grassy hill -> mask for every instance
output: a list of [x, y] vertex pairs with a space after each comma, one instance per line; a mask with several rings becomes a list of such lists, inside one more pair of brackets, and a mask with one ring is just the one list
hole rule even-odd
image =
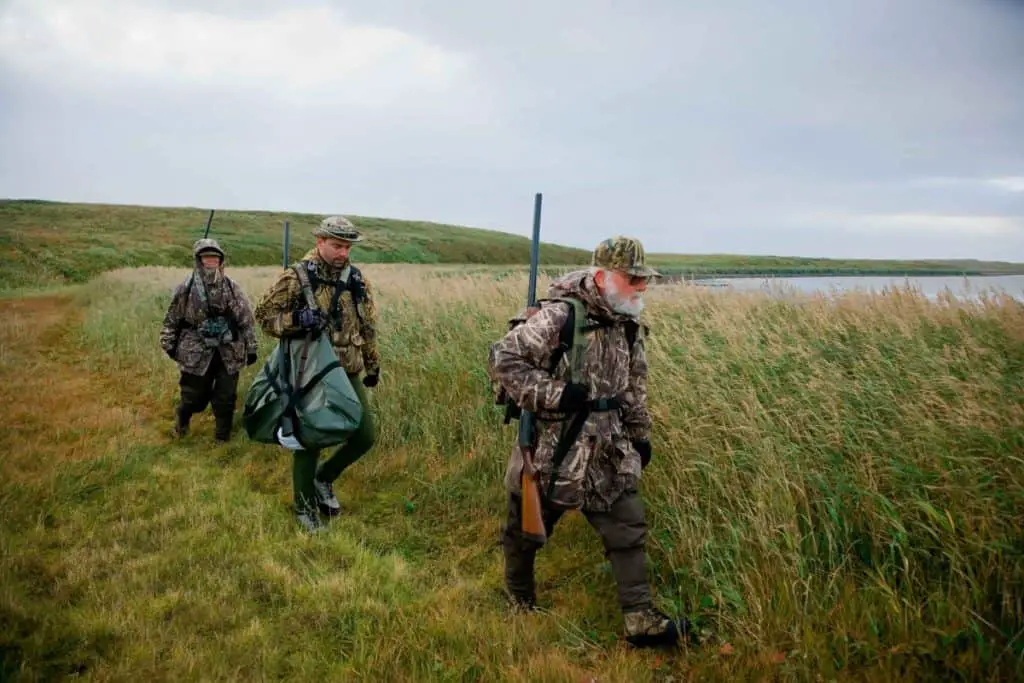
[[[113, 268], [151, 265], [180, 266], [189, 264], [193, 240], [201, 237], [209, 209], [61, 203], [27, 200], [0, 200], [0, 265], [4, 273], [0, 291], [83, 282]], [[359, 249], [359, 260], [366, 263], [475, 264], [528, 264], [530, 243], [526, 237], [501, 232], [427, 222], [356, 216], [368, 239]], [[1024, 264], [970, 262], [844, 260], [765, 256], [652, 254], [650, 259], [668, 274], [696, 276], [831, 274], [977, 274], [1024, 273]], [[210, 234], [223, 242], [233, 266], [270, 265], [282, 262], [283, 221], [290, 222], [291, 255], [294, 259], [312, 245], [311, 229], [319, 222], [321, 215], [258, 211], [225, 211], [216, 213]], [[542, 265], [575, 265], [588, 263], [590, 251], [544, 242], [540, 256]]]
[[[69, 204], [32, 201], [8, 201], [0, 203], [0, 265], [5, 273], [3, 288], [82, 282], [113, 268], [151, 265], [186, 266], [190, 263], [192, 242], [202, 236], [209, 209], [171, 208], [90, 204]], [[448, 263], [528, 263], [530, 240], [505, 233], [424, 222], [353, 216], [367, 233], [367, 240], [359, 248], [360, 262]], [[237, 266], [278, 264], [282, 261], [283, 221], [290, 222], [290, 257], [299, 258], [314, 242], [310, 232], [323, 216], [309, 214], [254, 211], [224, 211], [215, 214], [210, 233], [228, 250], [230, 263]], [[545, 244], [540, 259], [547, 264], [586, 263], [587, 251]]]

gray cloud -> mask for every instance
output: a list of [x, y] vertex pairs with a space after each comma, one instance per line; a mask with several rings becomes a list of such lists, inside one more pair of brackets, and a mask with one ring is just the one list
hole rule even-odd
[[[585, 247], [610, 231], [637, 234], [651, 250], [882, 257], [967, 257], [1024, 260], [1024, 194], [1015, 182], [1024, 177], [1024, 78], [1024, 4], [1005, 1], [918, 0], [827, 3], [793, 0], [775, 7], [753, 2], [714, 3], [640, 2], [617, 8], [588, 1], [450, 4], [401, 1], [325, 3], [216, 2], [123, 2], [112, 0], [38, 3], [12, 0], [0, 8], [0, 89], [5, 113], [0, 122], [0, 195], [61, 199], [346, 212], [455, 222], [528, 234], [533, 191], [545, 192], [545, 238]], [[53, 18], [57, 10], [103, 39], [88, 40]]]

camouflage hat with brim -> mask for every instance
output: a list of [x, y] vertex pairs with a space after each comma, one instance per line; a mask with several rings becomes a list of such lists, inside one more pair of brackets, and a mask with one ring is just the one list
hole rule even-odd
[[363, 239], [359, 231], [351, 221], [343, 216], [330, 216], [323, 219], [317, 228], [313, 230], [313, 235], [319, 237], [332, 238], [349, 242], [359, 242]]
[[223, 260], [225, 257], [225, 253], [217, 241], [211, 238], [203, 238], [196, 241], [193, 245], [193, 252], [194, 256], [198, 257], [204, 253], [215, 253]]
[[652, 278], [662, 276], [659, 272], [645, 265], [645, 253], [641, 242], [634, 238], [622, 236], [614, 236], [599, 243], [593, 252], [592, 265], [597, 267], [624, 272], [632, 276]]

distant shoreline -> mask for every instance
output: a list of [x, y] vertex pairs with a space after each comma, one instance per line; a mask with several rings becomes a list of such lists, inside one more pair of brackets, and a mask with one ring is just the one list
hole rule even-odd
[[825, 271], [793, 272], [776, 272], [769, 271], [753, 272], [734, 272], [706, 274], [662, 272], [662, 281], [677, 282], [711, 283], [717, 280], [740, 279], [789, 279], [793, 278], [880, 277], [908, 278], [917, 277], [1003, 277], [1017, 275], [1024, 275], [1024, 273], [967, 271], [961, 272], [923, 270], [919, 271], [853, 270], [829, 270]]

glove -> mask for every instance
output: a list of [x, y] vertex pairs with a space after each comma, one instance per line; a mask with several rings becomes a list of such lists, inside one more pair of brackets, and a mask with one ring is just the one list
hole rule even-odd
[[293, 326], [308, 330], [317, 329], [323, 326], [325, 322], [323, 315], [319, 309], [311, 309], [307, 307], [293, 312], [292, 317], [292, 322]]
[[640, 456], [641, 460], [641, 468], [644, 469], [650, 462], [652, 455], [652, 448], [650, 442], [646, 440], [636, 440], [631, 443]]
[[363, 385], [368, 388], [376, 387], [379, 381], [380, 370], [379, 369], [375, 371], [364, 376], [362, 380]]
[[557, 408], [557, 412], [575, 412], [584, 408], [588, 398], [589, 389], [586, 385], [574, 383], [567, 383], [564, 389]]
[[258, 356], [255, 352], [251, 352], [247, 354], [246, 361], [246, 366], [250, 366], [256, 363]]

